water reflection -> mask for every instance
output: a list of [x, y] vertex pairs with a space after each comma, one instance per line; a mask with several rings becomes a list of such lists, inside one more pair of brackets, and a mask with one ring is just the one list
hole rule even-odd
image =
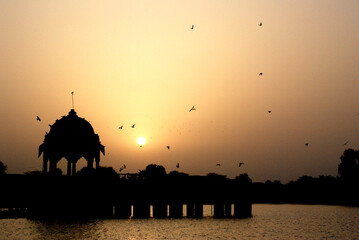
[[[36, 221], [24, 219], [0, 219], [0, 240], [16, 239], [27, 240], [63, 240], [71, 239], [78, 240], [139, 239], [259, 239], [359, 239], [359, 208], [355, 208], [335, 206], [277, 205], [254, 204], [253, 209], [253, 217], [246, 219], [215, 219], [211, 217], [205, 217], [201, 219], [142, 219], [83, 221], [73, 221], [69, 222], [61, 221]], [[205, 211], [206, 215], [210, 215], [210, 208]]]
[[100, 239], [101, 228], [102, 222], [100, 221], [41, 221], [29, 220], [32, 230], [33, 228], [33, 233], [30, 235], [34, 235], [33, 239], [59, 239], [57, 240], [74, 239], [82, 240], [89, 239]]

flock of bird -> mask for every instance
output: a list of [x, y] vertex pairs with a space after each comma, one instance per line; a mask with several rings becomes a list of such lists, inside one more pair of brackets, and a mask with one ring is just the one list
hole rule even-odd
[[[122, 172], [125, 168], [126, 170], [126, 165], [124, 164], [119, 170], [119, 172]], [[195, 105], [193, 105], [189, 111], [189, 112], [194, 111], [196, 110]], [[180, 166], [180, 165], [178, 162], [176, 165], [177, 170]], [[239, 163], [239, 167], [240, 167], [245, 163], [241, 162]], [[169, 151], [170, 149], [170, 145], [167, 145], [166, 147]], [[122, 125], [117, 129], [121, 129], [119, 130], [123, 129], [123, 125]], [[215, 165], [219, 167], [222, 165], [219, 163], [218, 163]], [[133, 124], [132, 126], [131, 124], [131, 128], [134, 128], [136, 124]], [[269, 113], [272, 111], [268, 111]], [[142, 145], [139, 146], [142, 147]]]
[[[193, 105], [189, 110], [189, 112], [194, 111], [196, 110], [195, 105]], [[118, 170], [121, 172], [125, 169], [126, 169], [126, 165], [125, 164]], [[36, 116], [36, 120], [40, 122], [41, 122], [41, 120], [39, 116]], [[258, 24], [259, 27], [262, 27], [264, 23], [260, 22]], [[72, 96], [72, 105], [74, 106], [73, 100], [73, 96], [74, 92], [71, 92]], [[238, 167], [241, 167], [244, 163], [242, 162], [240, 162]], [[117, 128], [121, 130], [123, 129], [123, 125], [122, 125]], [[344, 146], [348, 144], [349, 142], [350, 141], [346, 141], [343, 145]], [[178, 168], [180, 167], [179, 163], [177, 163], [176, 166], [176, 168]], [[261, 72], [260, 71], [259, 76], [263, 76], [263, 72]], [[135, 128], [135, 125], [137, 124], [134, 124], [129, 127], [134, 128]], [[165, 147], [169, 150], [170, 150], [170, 146], [168, 145]], [[219, 163], [217, 163], [216, 166], [219, 167], [222, 165]], [[194, 30], [194, 25], [192, 25], [190, 29], [193, 30]], [[307, 142], [306, 141], [305, 146], [309, 146], [309, 143]], [[269, 115], [271, 113], [273, 112], [270, 110], [268, 110]], [[359, 113], [357, 114], [358, 116], [359, 114]]]

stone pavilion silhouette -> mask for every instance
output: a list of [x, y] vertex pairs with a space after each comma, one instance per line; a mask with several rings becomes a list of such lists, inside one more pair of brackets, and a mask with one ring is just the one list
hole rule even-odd
[[[79, 117], [72, 108], [68, 115], [59, 119], [52, 125], [50, 125], [51, 129], [45, 136], [44, 141], [39, 147], [39, 158], [43, 153], [43, 171], [44, 173], [56, 171], [58, 162], [64, 157], [67, 161], [67, 176], [75, 175], [76, 171], [76, 164], [82, 156], [87, 162], [87, 168], [93, 168], [94, 160], [96, 163], [96, 169], [99, 168], [100, 156], [100, 151], [105, 156], [105, 148], [101, 143], [99, 139], [99, 135], [95, 133], [90, 123], [83, 118]], [[48, 167], [48, 162], [49, 164], [49, 170]]]

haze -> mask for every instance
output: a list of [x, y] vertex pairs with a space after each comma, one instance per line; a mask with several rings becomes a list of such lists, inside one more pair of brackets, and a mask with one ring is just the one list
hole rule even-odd
[[[42, 168], [42, 158], [37, 158], [38, 150], [50, 125], [72, 109], [71, 94], [73, 90], [76, 113], [90, 122], [106, 149], [106, 154], [101, 161], [101, 166], [110, 166], [117, 170], [125, 163], [127, 172], [136, 172], [151, 163], [163, 165], [168, 172], [176, 170], [176, 163], [180, 163], [179, 171], [201, 175], [213, 172], [233, 177], [246, 172], [254, 181], [279, 180], [286, 182], [302, 176], [336, 175], [341, 155], [346, 148], [358, 149], [359, 43], [359, 1], [319, 1], [248, 1], [160, 1], [0, 1], [0, 160], [9, 167], [7, 173], [20, 173]], [[141, 135], [148, 141], [142, 148], [135, 142]], [[85, 165], [85, 160], [79, 160], [78, 169]], [[66, 160], [59, 163], [65, 173]], [[188, 112], [194, 104], [197, 110]], [[245, 162], [239, 169], [238, 162]], [[37, 114], [42, 121], [36, 121]]]

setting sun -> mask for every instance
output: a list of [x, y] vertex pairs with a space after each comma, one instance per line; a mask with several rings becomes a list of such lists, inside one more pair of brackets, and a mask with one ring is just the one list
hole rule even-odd
[[137, 139], [137, 143], [141, 146], [145, 144], [146, 143], [146, 139], [144, 137], [140, 137]]

